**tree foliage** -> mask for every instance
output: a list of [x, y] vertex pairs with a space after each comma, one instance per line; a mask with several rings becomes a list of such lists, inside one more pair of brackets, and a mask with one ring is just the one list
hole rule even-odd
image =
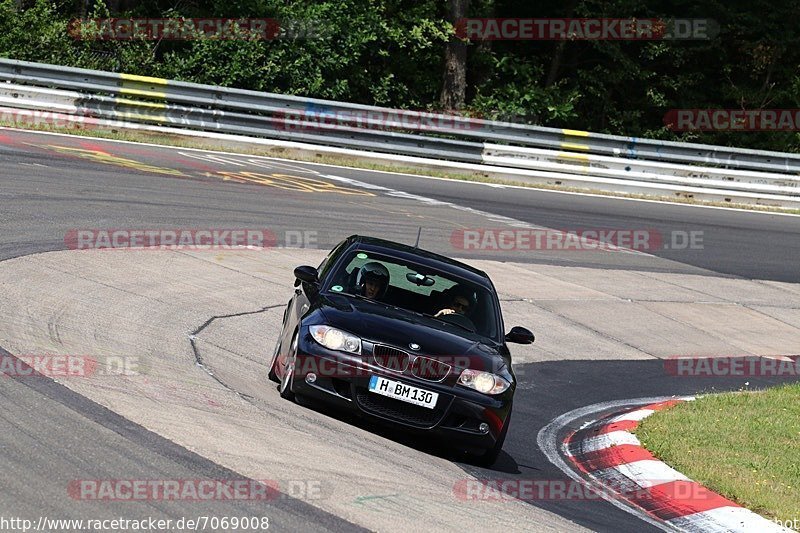
[[[455, 33], [448, 19], [448, 2], [439, 0], [213, 0], [209, 1], [41, 0], [0, 0], [0, 55], [20, 59], [132, 73], [250, 89], [412, 109], [436, 109], [441, 100], [446, 48]], [[470, 0], [469, 17], [498, 17], [713, 18], [720, 26], [719, 36], [704, 41], [489, 41], [468, 43], [465, 113], [545, 125], [629, 135], [704, 142], [778, 150], [800, 150], [800, 139], [795, 132], [730, 132], [678, 134], [664, 128], [664, 113], [673, 108], [792, 109], [800, 108], [800, 36], [794, 23], [800, 10], [795, 0], [712, 0], [702, 3], [678, 0]], [[73, 17], [115, 17], [267, 17], [316, 31], [317, 35], [271, 40], [232, 40], [148, 41], [74, 40], [66, 30]]]

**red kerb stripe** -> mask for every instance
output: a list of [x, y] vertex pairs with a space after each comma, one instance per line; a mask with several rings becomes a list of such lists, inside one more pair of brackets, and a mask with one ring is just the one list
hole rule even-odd
[[584, 454], [576, 458], [576, 462], [578, 462], [588, 471], [594, 471], [609, 468], [642, 460], [655, 460], [654, 456], [648, 451], [640, 446], [625, 444], [611, 447]]
[[628, 420], [621, 421], [599, 426], [590, 430], [585, 436], [586, 438], [609, 433], [615, 431], [627, 431], [629, 432], [635, 429], [638, 425], [638, 421]]
[[683, 401], [684, 400], [669, 400], [667, 401], [661, 402], [642, 407], [641, 409], [644, 409], [657, 411], [672, 407]]
[[738, 505], [693, 481], [677, 480], [645, 489], [634, 495], [628, 495], [628, 499], [633, 503], [643, 508], [649, 513], [663, 520], [668, 520], [721, 507], [731, 506], [738, 507]]

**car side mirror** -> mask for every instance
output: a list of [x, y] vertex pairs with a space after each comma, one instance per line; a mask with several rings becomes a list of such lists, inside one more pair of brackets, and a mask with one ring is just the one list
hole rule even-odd
[[299, 266], [294, 269], [294, 275], [296, 279], [294, 286], [297, 287], [301, 282], [306, 283], [313, 285], [317, 285], [319, 280], [318, 279], [318, 273], [317, 269], [311, 266], [303, 265], [305, 266]]
[[508, 342], [516, 343], [521, 344], [530, 344], [535, 341], [535, 337], [533, 333], [529, 330], [523, 327], [519, 326], [515, 326], [506, 334], [505, 339]]

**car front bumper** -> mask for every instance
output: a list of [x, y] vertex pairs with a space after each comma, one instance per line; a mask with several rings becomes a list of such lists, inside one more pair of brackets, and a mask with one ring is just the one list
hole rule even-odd
[[[493, 447], [500, 435], [511, 411], [513, 387], [499, 396], [489, 396], [454, 384], [458, 376], [454, 375], [442, 382], [424, 380], [405, 372], [397, 372], [377, 366], [371, 356], [372, 345], [366, 341], [364, 345], [367, 355], [354, 355], [328, 350], [316, 343], [306, 331], [299, 337], [293, 377], [292, 389], [295, 394], [306, 396], [386, 425], [397, 426], [433, 439], [454, 442], [468, 451], [480, 451]], [[369, 391], [369, 380], [375, 375], [439, 394], [435, 408], [427, 408], [377, 394]]]

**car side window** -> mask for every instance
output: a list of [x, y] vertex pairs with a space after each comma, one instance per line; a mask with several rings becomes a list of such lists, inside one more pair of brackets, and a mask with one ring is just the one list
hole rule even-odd
[[336, 257], [344, 246], [347, 241], [345, 240], [336, 245], [333, 249], [328, 255], [320, 264], [317, 269], [318, 271], [318, 279], [325, 279], [325, 277], [335, 261], [331, 260]]

